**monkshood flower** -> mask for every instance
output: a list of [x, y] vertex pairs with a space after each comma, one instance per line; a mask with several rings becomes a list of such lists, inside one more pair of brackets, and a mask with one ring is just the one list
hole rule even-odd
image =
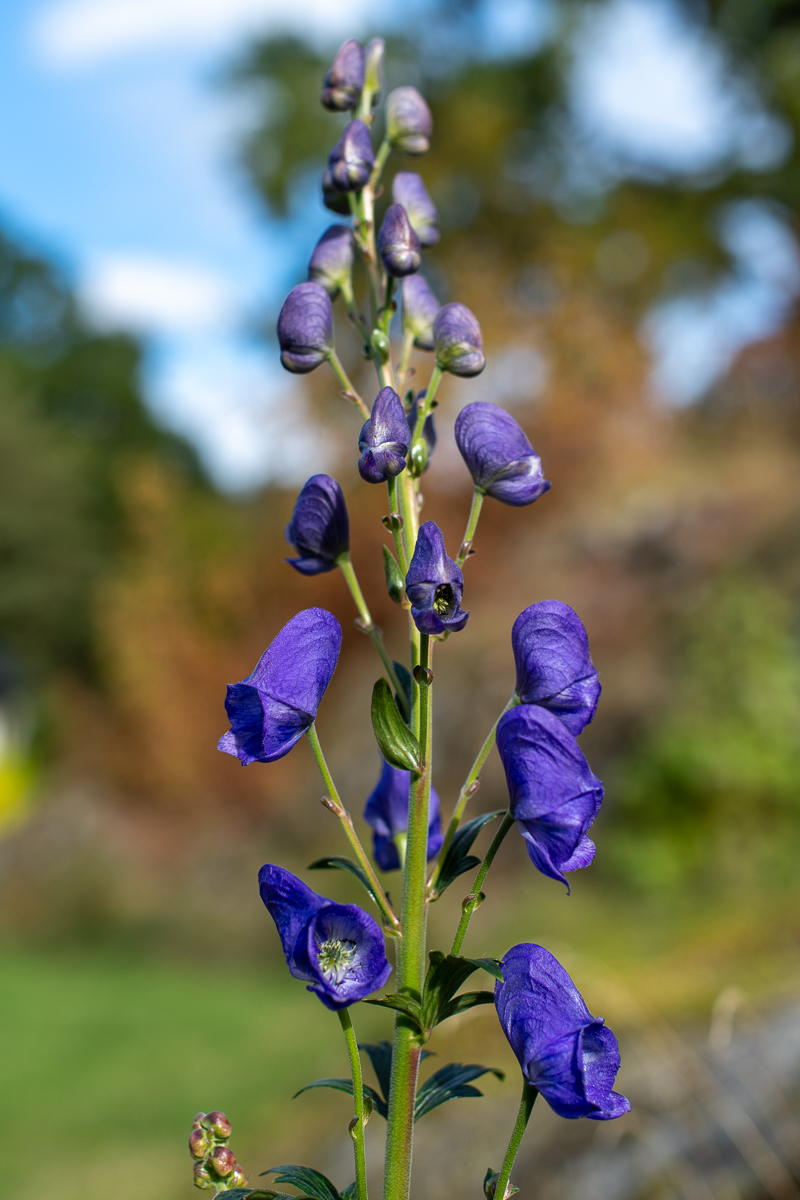
[[336, 112], [346, 111], [355, 107], [359, 101], [365, 78], [365, 58], [363, 45], [355, 39], [350, 39], [342, 45], [324, 78], [320, 103], [329, 111]]
[[337, 558], [349, 551], [349, 517], [341, 488], [337, 481], [327, 474], [318, 474], [311, 477], [302, 488], [294, 507], [292, 518], [285, 531], [286, 540], [297, 549], [300, 558], [285, 560], [303, 575], [315, 575], [333, 570], [337, 565]]
[[443, 370], [462, 377], [472, 377], [479, 374], [485, 367], [481, 329], [477, 320], [470, 310], [460, 303], [448, 303], [440, 309], [435, 320], [433, 330], [437, 365]]
[[511, 506], [524, 506], [530, 504], [550, 489], [551, 483], [544, 479], [541, 460], [534, 450], [523, 430], [512, 416], [492, 403], [479, 401], [468, 405], [460, 412], [455, 425], [455, 436], [458, 447], [476, 486], [485, 493]]
[[374, 153], [368, 128], [361, 120], [357, 119], [348, 124], [339, 140], [331, 151], [329, 157], [329, 165], [332, 186], [342, 193], [360, 190], [367, 183], [374, 164]]
[[244, 766], [254, 762], [272, 762], [286, 755], [315, 720], [317, 710], [335, 669], [341, 645], [341, 629], [335, 617], [324, 609], [312, 608], [300, 612], [283, 627], [262, 656], [253, 673], [239, 683], [228, 685], [225, 705], [231, 728], [219, 741], [218, 749], [238, 758]]
[[328, 359], [334, 345], [332, 305], [328, 293], [319, 283], [312, 281], [297, 285], [290, 293], [282, 307], [277, 324], [277, 333], [281, 351], [281, 364], [291, 373], [304, 374], [313, 370]]
[[347, 194], [339, 191], [334, 187], [332, 173], [329, 167], [322, 175], [322, 195], [324, 207], [340, 215], [350, 215], [350, 206]]
[[[395, 768], [384, 761], [379, 781], [367, 800], [363, 818], [373, 829], [374, 857], [380, 869], [386, 871], [400, 869], [401, 863], [394, 837], [407, 834], [411, 772]], [[429, 861], [437, 855], [443, 843], [438, 795], [432, 787], [430, 794], [427, 855]]]
[[404, 470], [410, 443], [410, 433], [404, 409], [398, 395], [392, 387], [387, 386], [381, 389], [373, 405], [371, 416], [364, 424], [360, 432], [358, 445], [361, 456], [358, 462], [358, 470], [363, 480], [375, 484], [385, 482], [388, 478], [397, 476]]
[[386, 136], [392, 145], [412, 155], [420, 155], [428, 152], [433, 124], [431, 112], [424, 98], [415, 88], [406, 86], [394, 89], [388, 97], [386, 107]]
[[601, 690], [599, 679], [591, 659], [586, 631], [580, 619], [571, 607], [558, 600], [536, 602], [524, 610], [515, 621], [512, 631], [512, 645], [517, 675], [516, 694], [523, 705], [541, 705], [557, 716], [574, 736], [579, 735], [595, 714]]
[[503, 981], [495, 984], [495, 1003], [500, 1023], [521, 1067], [525, 1079], [538, 1090], [556, 1113], [565, 1118], [614, 1119], [630, 1111], [630, 1101], [612, 1090], [620, 1064], [617, 1039], [601, 1018], [593, 1017], [567, 972], [547, 950], [533, 942], [513, 946], [502, 959]]
[[575, 739], [560, 719], [551, 712], [535, 704], [513, 707], [501, 717], [497, 727], [497, 746], [505, 771], [510, 799], [510, 811], [525, 842], [529, 857], [538, 871], [569, 886], [564, 873], [588, 866], [595, 856], [595, 846], [586, 834], [599, 810], [603, 797], [603, 786], [590, 769]]
[[446, 555], [442, 532], [432, 520], [420, 526], [415, 548], [406, 578], [406, 593], [411, 605], [411, 613], [417, 628], [423, 634], [434, 635], [463, 630], [469, 614], [460, 608], [463, 591], [463, 575], [457, 564]]
[[291, 873], [277, 866], [265, 864], [259, 872], [259, 885], [261, 897], [276, 925], [290, 972], [294, 977], [307, 982], [309, 991], [314, 992], [329, 1009], [338, 1010], [365, 998], [383, 986], [391, 973], [380, 928], [371, 916], [354, 904], [338, 904], [316, 893]]
[[377, 239], [377, 250], [388, 273], [394, 277], [403, 277], [415, 273], [419, 268], [422, 258], [419, 240], [410, 223], [404, 208], [399, 204], [393, 204], [386, 211]]
[[440, 236], [438, 225], [438, 213], [420, 175], [415, 172], [401, 171], [394, 176], [392, 187], [392, 194], [394, 202], [403, 206], [422, 246], [429, 247], [438, 243]]
[[[421, 473], [426, 472], [430, 464], [430, 458], [435, 448], [437, 441], [437, 437], [433, 414], [427, 417], [422, 430], [422, 438], [425, 445], [425, 462]], [[417, 396], [413, 407], [407, 415], [407, 421], [411, 433], [412, 445], [414, 439], [420, 403], [424, 400], [427, 391], [421, 391]]]
[[334, 224], [325, 231], [317, 243], [310, 258], [308, 270], [308, 279], [321, 285], [334, 302], [342, 288], [349, 288], [353, 264], [355, 244], [352, 231], [349, 226]]
[[402, 279], [402, 325], [404, 335], [413, 334], [415, 347], [422, 350], [430, 351], [434, 349], [434, 323], [441, 307], [424, 277], [418, 273]]

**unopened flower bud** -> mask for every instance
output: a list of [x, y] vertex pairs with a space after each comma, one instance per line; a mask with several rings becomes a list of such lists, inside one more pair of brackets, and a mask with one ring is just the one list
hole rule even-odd
[[296, 374], [308, 373], [327, 360], [333, 348], [333, 316], [330, 296], [319, 283], [313, 281], [298, 285], [290, 293], [283, 305], [277, 325], [277, 332], [281, 350], [281, 362], [285, 369]]
[[211, 1146], [211, 1140], [206, 1131], [200, 1128], [193, 1128], [189, 1138], [189, 1147], [190, 1153], [194, 1158], [203, 1159], [206, 1155]]
[[248, 1181], [248, 1177], [238, 1164], [228, 1180], [229, 1185], [233, 1187], [245, 1187]]
[[402, 279], [402, 325], [404, 335], [413, 334], [415, 347], [422, 350], [430, 351], [434, 349], [434, 341], [433, 328], [436, 317], [441, 307], [424, 277], [418, 273]]
[[357, 119], [348, 124], [339, 140], [329, 154], [329, 167], [333, 187], [342, 193], [359, 190], [364, 187], [370, 176], [374, 163], [374, 153], [368, 128], [361, 120]]
[[340, 224], [334, 224], [325, 231], [314, 248], [309, 262], [308, 280], [318, 282], [326, 291], [333, 302], [343, 288], [349, 291], [354, 255], [354, 238], [350, 227]]
[[413, 407], [406, 416], [412, 437], [411, 462], [411, 474], [417, 477], [424, 473], [428, 468], [430, 458], [436, 445], [437, 439], [433, 415], [427, 417], [423, 427], [421, 438], [416, 437], [416, 427], [420, 404], [424, 401], [426, 391], [421, 391], [417, 396]]
[[398, 475], [405, 469], [410, 440], [409, 431], [402, 403], [393, 388], [388, 386], [381, 389], [374, 403], [370, 418], [363, 424], [359, 437], [359, 449], [361, 456], [358, 462], [359, 473], [365, 481], [378, 484]]
[[322, 176], [322, 197], [324, 206], [330, 210], [340, 215], [350, 215], [350, 206], [347, 194], [339, 191], [334, 187], [332, 173], [329, 167]]
[[399, 204], [393, 204], [387, 210], [377, 240], [378, 252], [388, 273], [396, 278], [410, 275], [418, 270], [422, 260], [420, 242], [409, 221], [404, 208]]
[[228, 1146], [220, 1145], [214, 1149], [209, 1161], [216, 1174], [223, 1178], [231, 1174], [237, 1165], [234, 1153]]
[[434, 342], [437, 366], [457, 376], [471, 377], [480, 373], [486, 367], [480, 325], [471, 311], [460, 303], [450, 303], [441, 308], [434, 322]]
[[201, 1126], [202, 1122], [206, 1116], [205, 1112], [199, 1111], [195, 1116], [193, 1120], [193, 1128], [197, 1128]]
[[216, 1183], [203, 1163], [199, 1162], [194, 1165], [194, 1185], [201, 1189], [210, 1189], [216, 1187]]
[[[544, 479], [542, 463], [523, 430], [513, 416], [492, 403], [479, 401], [468, 405], [459, 413], [455, 426], [456, 443], [477, 487], [504, 503], [514, 506], [527, 506], [548, 491], [551, 485]], [[568, 610], [579, 626], [583, 628], [575, 614]], [[526, 696], [524, 704], [537, 703]], [[529, 685], [522, 682], [525, 692]], [[575, 731], [577, 737], [583, 725]], [[558, 660], [563, 661], [563, 651]]]
[[438, 213], [420, 175], [415, 172], [403, 171], [395, 175], [392, 186], [393, 201], [404, 206], [410, 222], [423, 247], [429, 247], [438, 243], [440, 236], [438, 225]]
[[386, 119], [387, 137], [391, 144], [412, 155], [420, 155], [427, 152], [433, 125], [432, 115], [422, 95], [414, 87], [401, 87], [393, 90], [388, 97], [386, 109]]
[[230, 1121], [223, 1112], [216, 1110], [207, 1114], [204, 1123], [217, 1139], [226, 1139], [230, 1136], [232, 1128]]
[[365, 59], [363, 46], [355, 38], [345, 42], [336, 55], [332, 65], [324, 77], [321, 102], [328, 111], [337, 112], [346, 111], [355, 107], [360, 99], [365, 73]]
[[368, 42], [365, 54], [365, 67], [364, 80], [365, 88], [371, 93], [371, 102], [373, 107], [379, 102], [383, 86], [383, 63], [385, 44], [382, 38], [374, 38]]

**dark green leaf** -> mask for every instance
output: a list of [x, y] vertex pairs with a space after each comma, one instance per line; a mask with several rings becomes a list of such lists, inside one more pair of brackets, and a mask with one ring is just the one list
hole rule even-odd
[[420, 766], [420, 747], [417, 739], [402, 719], [392, 694], [390, 686], [382, 676], [374, 685], [371, 710], [372, 722], [379, 749], [387, 762], [398, 769], [418, 771]]
[[441, 1019], [439, 1013], [443, 1006], [447, 1004], [466, 980], [477, 968], [476, 964], [468, 959], [457, 956], [447, 955], [440, 951], [431, 951], [429, 955], [430, 963], [425, 981], [423, 999], [423, 1018], [425, 1027], [430, 1031]]
[[390, 994], [381, 998], [365, 1000], [364, 1003], [390, 1008], [400, 1012], [414, 1022], [421, 1033], [426, 1032], [422, 1016], [422, 1006], [418, 1001], [405, 994]]
[[341, 1194], [342, 1200], [354, 1200], [357, 1195], [357, 1184], [355, 1181], [342, 1190]]
[[436, 888], [432, 899], [436, 899], [462, 874], [480, 865], [480, 859], [468, 853], [483, 826], [506, 813], [506, 809], [481, 814], [468, 822], [459, 829], [454, 836], [441, 867], [436, 882]]
[[[371, 1092], [375, 1109], [380, 1115], [386, 1118], [388, 1114], [388, 1099], [390, 1086], [391, 1070], [393, 1048], [391, 1043], [384, 1039], [377, 1043], [369, 1043], [359, 1044], [359, 1049], [365, 1052], [369, 1057], [384, 1099], [380, 1099], [374, 1091], [365, 1085], [365, 1089]], [[433, 1056], [431, 1052], [422, 1050], [421, 1059]]]
[[415, 1121], [421, 1117], [452, 1098], [481, 1097], [482, 1093], [476, 1088], [469, 1086], [470, 1082], [488, 1073], [492, 1073], [500, 1079], [504, 1079], [503, 1072], [477, 1064], [451, 1063], [435, 1072], [422, 1084], [417, 1095], [415, 1105]]
[[502, 964], [500, 961], [492, 958], [478, 958], [469, 960], [477, 967], [485, 971], [499, 981], [503, 982]]
[[[296, 1097], [308, 1090], [316, 1088], [329, 1088], [342, 1091], [352, 1096], [354, 1092], [352, 1080], [345, 1078], [324, 1078], [311, 1082], [300, 1089], [292, 1098]], [[386, 1117], [386, 1106], [380, 1095], [368, 1085], [364, 1084], [363, 1091], [365, 1098], [371, 1100], [375, 1109], [382, 1116]]]
[[227, 1200], [243, 1200], [246, 1196], [254, 1200], [275, 1200], [288, 1194], [282, 1193], [267, 1189], [233, 1188], [220, 1193]]
[[262, 1174], [276, 1173], [275, 1183], [286, 1183], [297, 1188], [314, 1200], [340, 1200], [339, 1192], [326, 1176], [312, 1168], [293, 1164], [287, 1164], [271, 1168]]
[[353, 860], [345, 856], [334, 855], [315, 860], [307, 869], [320, 869], [337, 868], [348, 872], [357, 878], [377, 905], [378, 900], [371, 882], [362, 867]]
[[494, 993], [489, 991], [461, 993], [439, 1009], [437, 1024], [452, 1016], [457, 1015], [478, 1005], [494, 1004]]
[[393, 664], [397, 678], [400, 684], [406, 699], [409, 713], [413, 706], [413, 680], [411, 674], [403, 664], [394, 661]]
[[396, 604], [401, 605], [404, 593], [404, 579], [396, 559], [389, 547], [384, 544], [382, 547], [383, 555], [385, 580], [389, 596]]

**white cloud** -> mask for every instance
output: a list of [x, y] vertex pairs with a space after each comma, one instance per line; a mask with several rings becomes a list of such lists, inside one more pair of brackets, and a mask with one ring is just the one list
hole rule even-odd
[[51, 66], [80, 67], [127, 54], [166, 46], [218, 50], [223, 44], [256, 32], [290, 31], [323, 41], [357, 32], [371, 8], [367, 0], [297, 0], [291, 5], [278, 0], [51, 0], [34, 18], [32, 31], [35, 47], [40, 57]]
[[197, 263], [171, 260], [148, 254], [116, 253], [96, 257], [87, 268], [79, 290], [82, 305], [90, 319], [101, 328], [122, 328], [140, 334], [182, 334], [231, 324], [238, 313], [234, 288], [221, 275]]

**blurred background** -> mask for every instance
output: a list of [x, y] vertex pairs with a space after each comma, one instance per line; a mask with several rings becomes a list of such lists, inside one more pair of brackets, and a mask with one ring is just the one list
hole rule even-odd
[[[584, 619], [605, 690], [582, 747], [606, 786], [594, 867], [573, 876], [572, 896], [533, 872], [518, 838], [508, 838], [466, 951], [499, 955], [516, 940], [538, 940], [558, 955], [624, 1044], [620, 1083], [635, 1111], [616, 1123], [562, 1122], [538, 1106], [517, 1168], [519, 1186], [546, 1199], [800, 1197], [800, 394], [798, 203], [800, 199], [800, 4], [788, 0], [389, 0], [376, 11], [362, 0], [6, 0], [0, 15], [5, 70], [0, 81], [0, 1030], [5, 1177], [17, 1200], [192, 1197], [186, 1138], [196, 1109], [224, 1108], [234, 1122], [234, 1150], [253, 1176], [277, 1162], [308, 1161], [343, 1186], [351, 1179], [347, 1098], [322, 1091], [287, 1100], [308, 1079], [346, 1073], [336, 1021], [285, 972], [274, 931], [256, 895], [255, 871], [267, 859], [300, 871], [319, 854], [345, 851], [304, 743], [280, 763], [246, 769], [218, 751], [225, 683], [244, 677], [279, 627], [301, 606], [328, 606], [345, 627], [344, 653], [318, 722], [343, 798], [358, 815], [380, 767], [367, 716], [376, 667], [338, 573], [306, 580], [286, 567], [283, 533], [299, 484], [319, 469], [336, 473], [350, 502], [355, 565], [391, 649], [402, 653], [402, 616], [385, 595], [380, 556], [385, 495], [355, 473], [357, 419], [324, 369], [300, 380], [281, 372], [273, 330], [279, 306], [331, 216], [319, 202], [319, 174], [343, 122], [318, 106], [320, 77], [346, 36], [387, 38], [387, 88], [411, 82], [430, 99], [436, 131], [426, 159], [391, 158], [388, 170], [419, 169], [439, 208], [443, 236], [424, 268], [440, 299], [464, 301], [481, 319], [489, 365], [477, 380], [445, 379], [424, 510], [459, 544], [471, 488], [451, 435], [458, 408], [480, 398], [511, 410], [540, 452], [553, 491], [528, 510], [486, 504], [465, 586], [470, 626], [438, 655], [435, 782], [448, 812], [473, 754], [514, 686], [509, 627], [526, 604], [557, 596]], [[443, 1107], [420, 1124], [416, 1195], [425, 1200], [447, 1189], [478, 1197], [486, 1166], [498, 1167], [517, 1108], [517, 1068], [487, 1009], [446, 1024], [431, 1042], [439, 1066], [454, 1056], [507, 1070], [482, 1098]], [[465, 890], [457, 884], [432, 911], [432, 945], [445, 943]], [[345, 325], [339, 352], [368, 399], [376, 388]], [[474, 803], [476, 812], [506, 803], [495, 757]], [[338, 900], [361, 900], [346, 877], [305, 878]], [[356, 1013], [360, 1036], [388, 1036], [389, 1020], [372, 1010]], [[417, 377], [424, 386], [431, 358], [416, 356]]]

